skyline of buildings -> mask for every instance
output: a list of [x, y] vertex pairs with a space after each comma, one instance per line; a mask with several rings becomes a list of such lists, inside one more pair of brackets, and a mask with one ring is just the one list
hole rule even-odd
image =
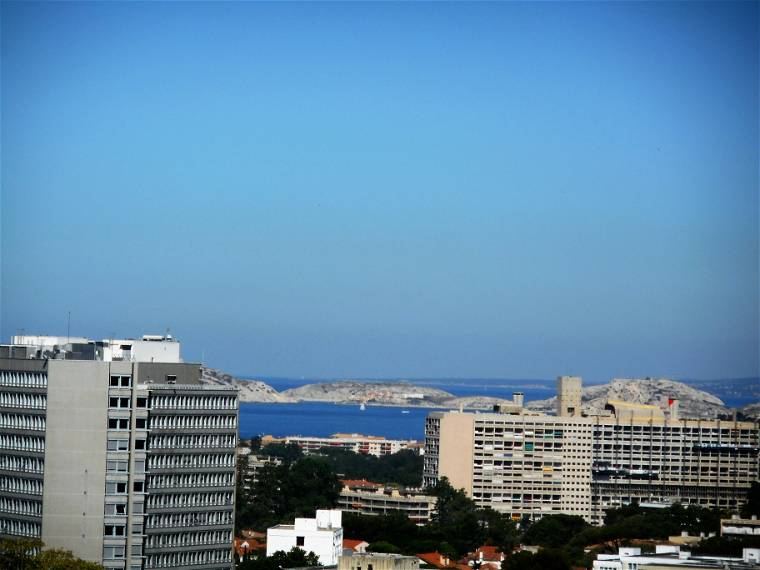
[[[170, 567], [227, 570], [232, 566], [239, 404], [236, 388], [202, 384], [200, 365], [182, 362], [179, 342], [167, 335], [145, 335], [139, 339], [90, 340], [86, 338], [21, 335], [0, 346], [0, 536], [41, 538], [48, 547], [65, 548], [81, 558], [102, 563], [107, 569], [142, 570]], [[678, 399], [669, 398], [667, 409], [609, 399], [604, 410], [591, 416], [582, 411], [582, 378], [567, 376], [557, 379], [556, 415], [527, 411], [521, 392], [492, 412], [434, 411], [427, 416], [422, 487], [430, 487], [444, 475], [478, 504], [509, 514], [515, 520], [561, 513], [579, 515], [592, 524], [600, 524], [606, 510], [630, 503], [681, 503], [738, 510], [752, 482], [759, 479], [760, 434], [757, 422], [681, 418]], [[337, 504], [346, 511], [374, 515], [399, 510], [420, 525], [431, 519], [436, 499], [419, 492], [403, 492], [362, 481], [346, 481]], [[328, 446], [381, 457], [409, 447], [413, 442], [338, 432], [329, 438], [310, 437], [268, 438], [268, 442], [296, 443], [308, 454]], [[339, 525], [331, 514], [325, 523], [299, 522], [282, 535], [299, 537]], [[250, 455], [247, 462], [251, 469], [271, 461]], [[754, 532], [755, 521], [742, 524]]]
[[577, 377], [559, 377], [557, 383], [557, 416], [528, 411], [515, 404], [505, 407], [501, 413], [430, 412], [427, 419], [423, 485], [432, 486], [441, 477], [447, 477], [455, 488], [461, 488], [481, 507], [489, 506], [518, 520], [525, 516], [536, 520], [547, 514], [563, 513], [577, 515], [594, 524], [602, 523], [605, 510], [634, 502], [682, 503], [736, 510], [742, 503], [753, 481], [758, 481], [758, 454], [760, 439], [757, 422], [679, 418], [677, 400], [671, 399], [667, 413], [658, 407], [610, 400], [602, 414], [585, 416], [581, 411], [581, 380]]

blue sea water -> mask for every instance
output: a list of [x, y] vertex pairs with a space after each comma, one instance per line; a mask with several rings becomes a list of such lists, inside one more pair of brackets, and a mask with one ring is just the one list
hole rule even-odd
[[[289, 435], [328, 436], [334, 433], [360, 433], [398, 439], [424, 439], [424, 422], [430, 408], [405, 408], [367, 405], [364, 411], [357, 405], [307, 402], [290, 404], [241, 403], [240, 418], [240, 434], [243, 438], [266, 434], [279, 437]], [[554, 381], [491, 381], [487, 380], [463, 381], [424, 381], [414, 380], [414, 384], [423, 385], [448, 391], [456, 396], [482, 395], [509, 399], [514, 391], [524, 391], [526, 400], [544, 399], [554, 395]], [[314, 382], [314, 380], [265, 378], [266, 382], [279, 391]]]
[[[389, 438], [422, 440], [424, 436], [424, 419], [431, 409], [410, 407], [409, 409], [368, 405], [363, 412], [358, 405], [346, 405], [326, 403], [269, 404], [253, 403], [243, 403], [240, 412], [240, 434], [243, 438], [266, 434], [277, 436], [294, 435], [327, 436], [337, 432], [381, 435]], [[414, 384], [443, 389], [457, 396], [481, 395], [510, 399], [513, 391], [523, 391], [526, 401], [544, 399], [555, 395], [555, 382], [551, 380], [510, 380], [478, 379], [458, 380], [436, 379], [432, 380], [414, 380]], [[728, 406], [740, 406], [758, 400], [758, 379], [742, 379], [737, 381], [688, 382], [696, 387], [706, 390], [722, 398]], [[280, 391], [319, 381], [314, 379], [259, 378]]]
[[240, 437], [245, 438], [253, 436], [268, 434], [280, 437], [288, 435], [328, 436], [334, 433], [360, 433], [368, 435], [380, 435], [395, 439], [424, 439], [424, 428], [425, 418], [431, 409], [375, 406], [368, 405], [365, 410], [360, 410], [359, 406], [316, 402], [289, 404], [242, 403], [240, 411]]

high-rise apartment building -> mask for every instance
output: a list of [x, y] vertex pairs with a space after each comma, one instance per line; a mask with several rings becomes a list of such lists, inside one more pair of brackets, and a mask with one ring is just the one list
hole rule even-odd
[[426, 443], [424, 465], [424, 484], [431, 485], [445, 475], [455, 487], [461, 488], [481, 506], [488, 506], [518, 519], [524, 516], [537, 519], [546, 514], [566, 513], [581, 516], [591, 523], [601, 524], [606, 510], [632, 502], [683, 503], [734, 509], [742, 503], [752, 482], [758, 480], [758, 452], [760, 441], [757, 423], [720, 420], [680, 419], [675, 400], [667, 414], [657, 407], [609, 400], [605, 413], [593, 417], [580, 414], [580, 379], [559, 378], [558, 416], [551, 416], [508, 407], [509, 413], [432, 412], [426, 420]]
[[144, 570], [155, 568], [191, 568], [201, 570], [229, 570], [233, 565], [232, 555], [235, 491], [235, 452], [238, 422], [237, 389], [200, 384], [200, 365], [180, 362], [179, 343], [168, 337], [145, 337], [138, 341], [123, 340], [98, 342], [62, 337], [14, 337], [12, 344], [0, 346], [0, 536], [41, 538], [47, 547], [71, 550], [78, 557], [103, 564], [107, 569]]

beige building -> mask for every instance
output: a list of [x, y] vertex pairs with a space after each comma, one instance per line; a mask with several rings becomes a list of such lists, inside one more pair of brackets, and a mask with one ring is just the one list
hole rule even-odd
[[355, 433], [351, 434], [337, 433], [328, 437], [306, 436], [295, 435], [278, 438], [268, 435], [262, 437], [262, 445], [266, 446], [272, 443], [295, 444], [299, 446], [305, 454], [315, 453], [325, 448], [336, 448], [376, 456], [381, 456], [393, 454], [408, 448], [417, 448], [417, 442], [413, 440], [389, 440], [382, 436], [369, 436]]
[[430, 520], [436, 504], [436, 497], [423, 494], [412, 490], [392, 488], [381, 485], [362, 485], [361, 482], [343, 481], [343, 486], [338, 499], [338, 506], [345, 512], [350, 512], [367, 515], [382, 515], [394, 511], [401, 511], [411, 520], [420, 525]]
[[564, 415], [552, 416], [522, 410], [500, 413], [433, 412], [427, 417], [424, 483], [427, 487], [445, 475], [456, 488], [461, 488], [480, 505], [511, 514], [515, 520], [525, 516], [537, 519], [545, 514], [562, 513], [578, 515], [593, 523], [601, 524], [605, 510], [632, 502], [677, 502], [734, 509], [741, 505], [752, 482], [758, 479], [758, 423], [748, 422], [680, 419], [674, 405], [667, 415], [659, 408], [610, 401], [604, 415], [586, 417], [580, 414], [579, 378], [565, 378], [558, 380], [558, 409]]
[[397, 554], [375, 553], [368, 552], [366, 553], [353, 553], [349, 556], [344, 555], [340, 557], [338, 564], [338, 570], [419, 570], [419, 559], [412, 556], [405, 556]]
[[166, 567], [229, 570], [232, 566], [231, 551], [235, 493], [235, 447], [237, 440], [238, 402], [236, 389], [201, 386], [199, 365], [176, 362], [140, 362], [133, 360], [97, 360], [96, 347], [80, 341], [77, 346], [55, 344], [54, 354], [32, 346], [0, 346], [0, 536], [41, 538], [47, 547], [69, 549], [78, 557], [103, 564], [108, 569], [141, 570]]

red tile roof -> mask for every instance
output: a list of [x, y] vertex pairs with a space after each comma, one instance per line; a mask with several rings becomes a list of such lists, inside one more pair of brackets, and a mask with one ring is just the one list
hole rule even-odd
[[239, 557], [259, 550], [266, 549], [266, 545], [253, 538], [234, 538], [234, 548]]
[[343, 549], [349, 549], [356, 550], [359, 546], [363, 545], [368, 546], [369, 544], [365, 541], [362, 540], [348, 539], [343, 538]]
[[451, 561], [448, 557], [436, 551], [428, 553], [422, 553], [416, 554], [416, 557], [428, 564], [440, 568], [455, 568], [457, 565]]
[[351, 487], [372, 488], [381, 488], [384, 486], [382, 484], [369, 481], [363, 479], [359, 480], [341, 479], [340, 482], [343, 486]]

